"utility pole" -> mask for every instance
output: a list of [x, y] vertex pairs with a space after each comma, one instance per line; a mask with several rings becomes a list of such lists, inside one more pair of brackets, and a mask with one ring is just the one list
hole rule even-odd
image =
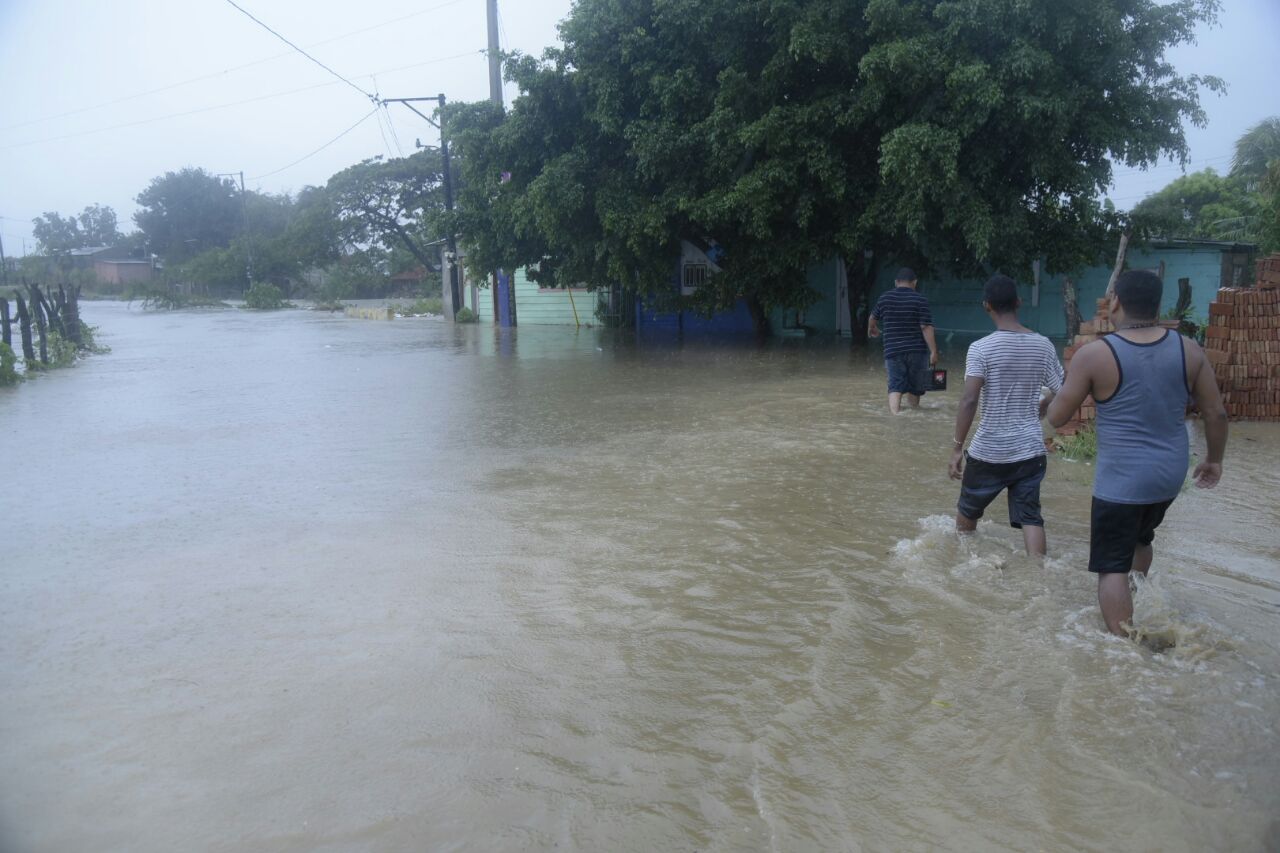
[[247, 214], [247, 202], [243, 171], [235, 173], [218, 173], [215, 177], [225, 177], [234, 178], [238, 177], [239, 181], [240, 196], [242, 211], [242, 226], [244, 238], [246, 259], [246, 279], [251, 288], [253, 283], [252, 272], [252, 259], [249, 226]]
[[[401, 103], [441, 132], [442, 181], [445, 197], [445, 209], [451, 213], [454, 209], [453, 186], [450, 155], [445, 128], [445, 118], [446, 96], [442, 92], [434, 98], [425, 97], [413, 98], [381, 99], [380, 104]], [[458, 259], [457, 254], [456, 237], [451, 227], [445, 237], [449, 279], [449, 291], [451, 299], [451, 320], [463, 303], [457, 268]], [[414, 103], [435, 101], [439, 108], [439, 122], [432, 119], [413, 105]], [[418, 142], [418, 147], [424, 147]]]
[[488, 53], [490, 89], [490, 100], [501, 108], [504, 106], [503, 98], [500, 47], [498, 28], [497, 0], [487, 0]]

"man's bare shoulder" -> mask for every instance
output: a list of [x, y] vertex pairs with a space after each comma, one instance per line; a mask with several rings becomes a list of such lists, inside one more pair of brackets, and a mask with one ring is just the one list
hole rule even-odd
[[1100, 339], [1083, 345], [1072, 357], [1071, 364], [1091, 365], [1099, 363], [1112, 357], [1110, 347], [1104, 340]]

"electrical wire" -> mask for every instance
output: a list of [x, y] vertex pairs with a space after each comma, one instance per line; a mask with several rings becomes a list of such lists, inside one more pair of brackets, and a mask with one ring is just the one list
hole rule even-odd
[[[9, 150], [92, 135], [114, 130], [138, 126], [174, 118], [178, 118], [300, 93], [339, 85], [336, 81], [315, 84], [308, 86], [225, 103], [212, 105], [118, 124], [13, 144], [0, 146], [0, 150]], [[463, 58], [482, 55], [483, 51], [471, 50], [462, 53], [378, 71], [371, 74], [355, 75], [358, 79], [401, 72]]]
[[283, 167], [248, 179], [255, 181], [281, 173], [313, 157], [337, 142], [366, 121], [378, 111], [381, 107], [376, 107], [356, 122], [320, 147]]
[[380, 104], [385, 112], [385, 119], [397, 152], [400, 157], [404, 157], [404, 150], [396, 132], [394, 126], [394, 122], [389, 109], [385, 103]]
[[230, 5], [238, 10], [289, 46], [335, 77], [373, 102], [377, 101], [376, 96], [367, 92], [319, 60], [259, 19], [232, 0], [224, 0]]
[[[204, 81], [216, 78], [292, 55], [293, 51], [286, 51], [281, 53], [156, 88], [120, 97], [113, 100], [0, 127], [0, 131], [7, 131], [108, 107]], [[307, 45], [311, 49], [359, 35], [467, 1], [465, 0], [450, 0], [448, 2], [360, 29], [337, 35], [324, 40]]]

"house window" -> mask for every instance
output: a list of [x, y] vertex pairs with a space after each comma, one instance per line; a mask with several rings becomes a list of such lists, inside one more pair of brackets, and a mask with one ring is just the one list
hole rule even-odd
[[708, 274], [708, 265], [704, 263], [687, 263], [683, 265], [682, 286], [682, 295], [691, 295], [706, 282]]

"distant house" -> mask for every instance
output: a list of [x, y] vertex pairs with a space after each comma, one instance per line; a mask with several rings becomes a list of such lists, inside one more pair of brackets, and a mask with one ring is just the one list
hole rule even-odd
[[390, 280], [393, 290], [397, 292], [418, 292], [427, 278], [427, 269], [420, 265], [410, 269], [391, 275]]
[[154, 276], [154, 264], [150, 261], [127, 259], [96, 259], [93, 264], [92, 270], [100, 282], [119, 285], [142, 282], [150, 282]]
[[70, 260], [72, 269], [92, 270], [98, 261], [107, 260], [131, 260], [130, 252], [127, 248], [102, 246], [75, 249], [67, 252], [66, 257]]

